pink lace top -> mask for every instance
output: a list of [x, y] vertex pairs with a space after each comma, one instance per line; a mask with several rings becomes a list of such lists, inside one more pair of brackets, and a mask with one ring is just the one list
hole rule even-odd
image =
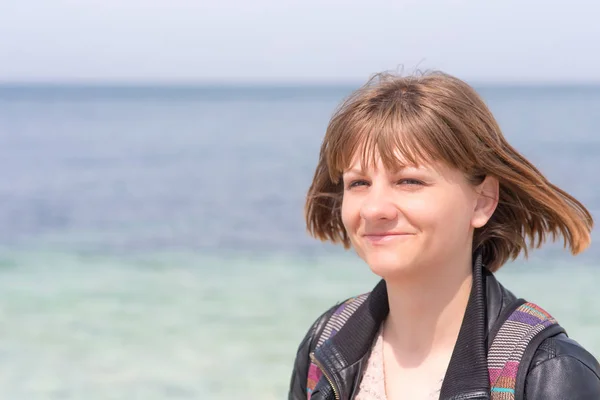
[[354, 400], [386, 400], [383, 355], [383, 340], [382, 329], [380, 329], [374, 344], [364, 372], [362, 380]]

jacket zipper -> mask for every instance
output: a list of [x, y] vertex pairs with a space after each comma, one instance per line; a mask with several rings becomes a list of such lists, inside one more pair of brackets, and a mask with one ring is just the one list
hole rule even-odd
[[322, 372], [326, 379], [329, 383], [333, 390], [334, 394], [336, 400], [340, 400], [340, 396], [333, 381], [329, 376], [325, 369], [322, 365], [316, 358], [314, 355], [314, 351], [313, 353], [310, 353], [310, 358], [319, 368]]

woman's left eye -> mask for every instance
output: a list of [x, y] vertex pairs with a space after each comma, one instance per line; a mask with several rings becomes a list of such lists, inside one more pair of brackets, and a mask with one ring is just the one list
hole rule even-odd
[[423, 185], [423, 182], [415, 179], [411, 179], [409, 178], [407, 179], [402, 179], [398, 181], [398, 184], [411, 185]]

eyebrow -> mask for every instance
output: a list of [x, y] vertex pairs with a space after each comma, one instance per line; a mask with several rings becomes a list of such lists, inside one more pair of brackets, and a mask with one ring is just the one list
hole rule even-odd
[[[393, 174], [399, 173], [407, 169], [414, 169], [424, 171], [428, 170], [428, 169], [421, 167], [417, 167], [410, 165], [400, 165], [399, 168], [398, 168], [393, 171], [389, 171]], [[345, 171], [344, 170], [342, 174], [350, 174], [365, 175], [367, 172], [362, 168], [356, 168], [356, 167]]]
[[352, 168], [352, 169], [344, 171], [343, 172], [344, 176], [346, 174], [351, 174], [364, 175], [365, 173], [364, 169], [360, 168]]

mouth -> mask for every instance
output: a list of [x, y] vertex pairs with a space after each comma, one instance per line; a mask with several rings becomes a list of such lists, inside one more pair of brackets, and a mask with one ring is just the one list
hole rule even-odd
[[368, 234], [362, 235], [366, 240], [373, 243], [384, 243], [395, 240], [400, 239], [406, 238], [413, 235], [408, 233], [401, 233], [388, 232], [384, 233]]

